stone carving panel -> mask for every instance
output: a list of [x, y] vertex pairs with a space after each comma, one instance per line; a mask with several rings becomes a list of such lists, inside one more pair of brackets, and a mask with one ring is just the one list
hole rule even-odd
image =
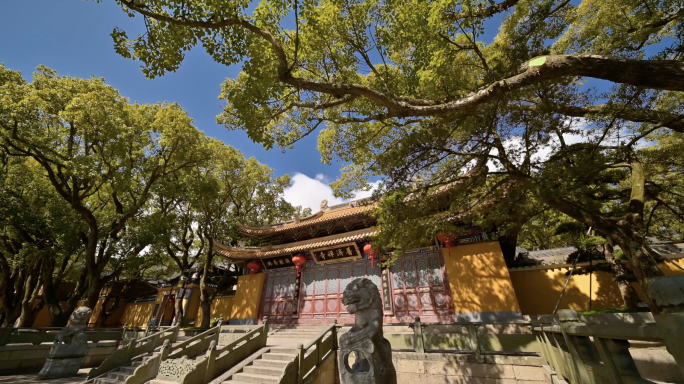
[[181, 379], [195, 368], [198, 363], [195, 360], [189, 359], [186, 355], [178, 359], [168, 359], [162, 362], [159, 369], [159, 373], [157, 377], [158, 380], [162, 380], [176, 382], [182, 382]]

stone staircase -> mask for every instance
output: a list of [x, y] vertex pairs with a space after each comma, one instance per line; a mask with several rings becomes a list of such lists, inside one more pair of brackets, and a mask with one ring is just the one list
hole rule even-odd
[[326, 325], [283, 325], [269, 334], [269, 338], [287, 338], [300, 339], [302, 343], [304, 343], [315, 338], [328, 327]]
[[[159, 355], [161, 347], [159, 347], [153, 352], [139, 356], [131, 361], [130, 363], [108, 373], [103, 377], [95, 378], [92, 384], [124, 384], [127, 378], [133, 375], [136, 369], [137, 368], [142, 365], [155, 356]], [[176, 345], [190, 338], [187, 336], [177, 337], [177, 342], [172, 345]]]
[[94, 379], [93, 384], [124, 384], [126, 379], [134, 374], [136, 368], [140, 366], [146, 362], [150, 359], [159, 354], [160, 352], [156, 351], [142, 356], [140, 356], [133, 360], [128, 364], [115, 370], [110, 372], [104, 377]]
[[269, 352], [265, 353], [244, 367], [238, 372], [234, 373], [230, 379], [221, 383], [223, 384], [278, 384], [288, 364], [296, 358], [297, 354], [297, 349], [274, 348]]

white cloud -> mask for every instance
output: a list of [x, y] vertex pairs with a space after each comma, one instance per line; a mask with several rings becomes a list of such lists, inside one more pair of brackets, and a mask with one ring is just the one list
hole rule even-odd
[[[339, 204], [348, 201], [343, 199], [335, 197], [331, 188], [329, 185], [330, 179], [324, 175], [319, 173], [313, 178], [301, 173], [296, 173], [291, 177], [292, 185], [284, 190], [284, 199], [294, 206], [301, 206], [304, 208], [310, 208], [314, 214], [320, 210], [320, 204], [323, 199], [327, 200], [329, 206]], [[371, 191], [355, 191], [356, 199], [369, 197], [377, 187], [380, 181], [373, 183]]]

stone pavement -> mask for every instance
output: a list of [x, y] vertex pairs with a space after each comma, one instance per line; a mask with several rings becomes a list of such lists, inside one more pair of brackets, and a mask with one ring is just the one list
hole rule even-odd
[[72, 384], [83, 383], [87, 379], [87, 375], [91, 368], [83, 368], [85, 369], [80, 369], [78, 375], [74, 377], [70, 378], [57, 379], [45, 380], [36, 380], [37, 373], [17, 375], [0, 376], [0, 384], [20, 384], [39, 383], [62, 384]]

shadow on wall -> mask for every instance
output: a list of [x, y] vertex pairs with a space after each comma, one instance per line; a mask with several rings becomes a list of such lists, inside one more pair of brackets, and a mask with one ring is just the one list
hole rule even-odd
[[121, 325], [126, 325], [130, 327], [138, 327], [145, 326], [150, 316], [152, 310], [155, 304], [154, 300], [148, 302], [134, 303], [130, 303], [126, 305], [125, 309], [120, 321]]
[[239, 276], [236, 293], [233, 300], [230, 318], [231, 324], [235, 321], [241, 322], [248, 321], [252, 321], [256, 324], [260, 302], [266, 274], [264, 273], [258, 273], [253, 275], [247, 275]]
[[[453, 247], [449, 250], [443, 249], [444, 259], [456, 314], [506, 314], [510, 315], [520, 310], [516, 297], [516, 293], [511, 283], [511, 279], [498, 242], [487, 242]], [[483, 318], [482, 320], [494, 320]]]
[[[558, 268], [558, 269], [524, 271], [511, 271], [511, 279], [523, 315], [531, 315], [552, 314], [567, 280], [568, 268]], [[596, 272], [585, 275], [573, 275], [560, 303], [558, 309], [572, 309], [577, 311], [592, 309], [614, 308], [624, 306], [619, 289], [611, 274], [607, 272]], [[643, 295], [637, 285], [637, 292], [643, 300]]]

